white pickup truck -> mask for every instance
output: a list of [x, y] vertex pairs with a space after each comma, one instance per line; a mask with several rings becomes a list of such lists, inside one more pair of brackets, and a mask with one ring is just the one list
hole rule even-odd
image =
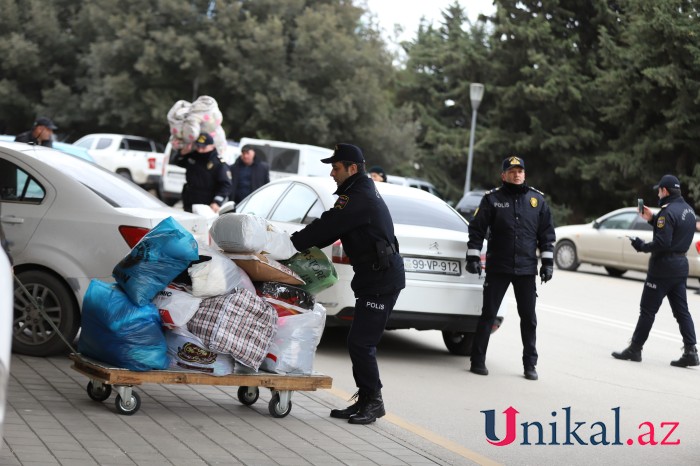
[[160, 145], [153, 140], [139, 136], [105, 133], [98, 133], [84, 136], [75, 142], [74, 145], [85, 148], [97, 164], [130, 180], [147, 190], [158, 190], [163, 170], [165, 155]]

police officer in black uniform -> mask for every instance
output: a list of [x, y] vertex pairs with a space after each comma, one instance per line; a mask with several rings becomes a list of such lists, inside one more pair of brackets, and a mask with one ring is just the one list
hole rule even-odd
[[52, 148], [53, 134], [58, 128], [51, 119], [44, 117], [38, 117], [35, 121], [32, 129], [19, 134], [15, 138], [15, 142], [23, 142]]
[[376, 357], [376, 349], [400, 292], [405, 286], [405, 272], [390, 213], [375, 184], [365, 173], [365, 160], [361, 149], [354, 145], [341, 143], [336, 145], [333, 155], [321, 161], [332, 164], [331, 174], [338, 187], [336, 193], [338, 197], [333, 207], [303, 229], [291, 235], [291, 239], [296, 249], [301, 251], [313, 246], [323, 248], [340, 239], [345, 253], [349, 258], [354, 272], [351, 286], [356, 298], [353, 321], [347, 339], [353, 374], [358, 390], [354, 397], [355, 403], [345, 409], [333, 409], [330, 417], [346, 419], [352, 424], [368, 424], [383, 416], [385, 412], [381, 391], [382, 387]]
[[632, 247], [638, 252], [651, 253], [640, 305], [640, 315], [629, 346], [620, 352], [613, 352], [612, 356], [618, 359], [640, 362], [642, 349], [648, 337], [656, 315], [664, 298], [667, 297], [674, 316], [678, 323], [684, 346], [684, 352], [680, 358], [671, 362], [674, 367], [700, 366], [696, 345], [696, 336], [693, 321], [688, 309], [686, 289], [689, 267], [686, 255], [694, 236], [696, 219], [693, 208], [681, 197], [680, 183], [677, 177], [666, 174], [654, 188], [658, 193], [660, 210], [655, 216], [648, 207], [644, 206], [641, 216], [653, 226], [653, 237], [651, 242], [646, 242], [637, 237], [631, 239]]
[[509, 285], [513, 285], [519, 315], [523, 350], [524, 376], [530, 380], [537, 380], [538, 376], [535, 368], [538, 357], [536, 349], [536, 297], [537, 249], [540, 249], [541, 261], [540, 275], [542, 282], [550, 281], [553, 273], [553, 253], [555, 234], [550, 210], [541, 192], [525, 184], [525, 164], [523, 158], [513, 156], [502, 161], [502, 186], [485, 193], [469, 225], [469, 236], [467, 256], [467, 272], [481, 274], [480, 255], [484, 239], [488, 240], [486, 259], [486, 276], [484, 284], [482, 313], [478, 321], [472, 350], [470, 371], [480, 375], [488, 375], [485, 360], [491, 330], [501, 303]]
[[215, 148], [212, 135], [202, 132], [193, 143], [194, 151], [188, 152], [189, 147], [184, 147], [173, 163], [186, 169], [186, 183], [183, 188], [182, 197], [184, 210], [192, 213], [192, 204], [207, 204], [217, 213], [221, 206], [227, 199], [232, 187], [231, 173], [228, 164], [221, 160]]

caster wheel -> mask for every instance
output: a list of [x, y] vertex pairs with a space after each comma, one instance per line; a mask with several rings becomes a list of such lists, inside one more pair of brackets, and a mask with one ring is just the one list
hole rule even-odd
[[259, 389], [256, 387], [254, 387], [254, 394], [249, 394], [249, 387], [240, 386], [237, 393], [238, 399], [241, 403], [247, 406], [253, 405], [257, 401], [259, 397]]
[[278, 393], [275, 393], [272, 397], [270, 401], [268, 406], [269, 412], [273, 417], [277, 418], [281, 418], [285, 417], [290, 413], [292, 406], [291, 399], [286, 409], [287, 410], [283, 410], [280, 404], [280, 397]]
[[97, 388], [92, 381], [89, 381], [87, 385], [87, 393], [90, 398], [95, 401], [100, 402], [104, 401], [110, 397], [112, 391], [112, 387], [110, 385], [100, 384]]
[[140, 397], [137, 393], [132, 391], [131, 398], [128, 400], [124, 401], [118, 393], [115, 400], [116, 409], [119, 414], [126, 415], [132, 415], [138, 411], [140, 407], [141, 402]]

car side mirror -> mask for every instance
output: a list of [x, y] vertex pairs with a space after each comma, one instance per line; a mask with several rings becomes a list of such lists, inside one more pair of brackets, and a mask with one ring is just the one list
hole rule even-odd
[[234, 201], [226, 201], [221, 207], [219, 211], [218, 210], [218, 215], [223, 215], [227, 213], [234, 212], [235, 206], [236, 205]]

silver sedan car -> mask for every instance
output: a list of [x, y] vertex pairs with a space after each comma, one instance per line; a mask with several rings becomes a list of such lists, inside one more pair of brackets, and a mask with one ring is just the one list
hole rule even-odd
[[[636, 208], [630, 207], [616, 210], [608, 213], [588, 224], [563, 226], [555, 229], [557, 240], [554, 257], [557, 267], [564, 270], [576, 270], [581, 263], [603, 266], [610, 275], [617, 277], [622, 275], [628, 270], [646, 272], [650, 255], [635, 251], [628, 237], [639, 237], [648, 242], [653, 238], [653, 227], [639, 215]], [[689, 263], [690, 277], [700, 278], [700, 233], [696, 233], [687, 255]], [[655, 214], [659, 209], [651, 209]]]
[[[482, 308], [483, 276], [468, 274], [465, 269], [468, 234], [468, 223], [444, 201], [433, 195], [418, 189], [386, 183], [376, 183], [377, 188], [391, 213], [406, 272], [406, 288], [401, 292], [387, 325], [387, 329], [441, 330], [446, 347], [452, 354], [470, 355], [476, 324]], [[295, 177], [277, 179], [258, 189], [236, 206], [236, 212], [260, 216], [290, 234], [301, 229], [334, 205], [336, 185], [330, 177]], [[354, 272], [340, 242], [339, 241], [323, 250], [335, 265], [340, 281], [332, 287], [319, 293], [316, 299], [327, 308], [327, 326], [349, 325], [353, 317], [355, 300], [350, 284]], [[506, 308], [502, 305], [494, 330], [501, 324]]]

